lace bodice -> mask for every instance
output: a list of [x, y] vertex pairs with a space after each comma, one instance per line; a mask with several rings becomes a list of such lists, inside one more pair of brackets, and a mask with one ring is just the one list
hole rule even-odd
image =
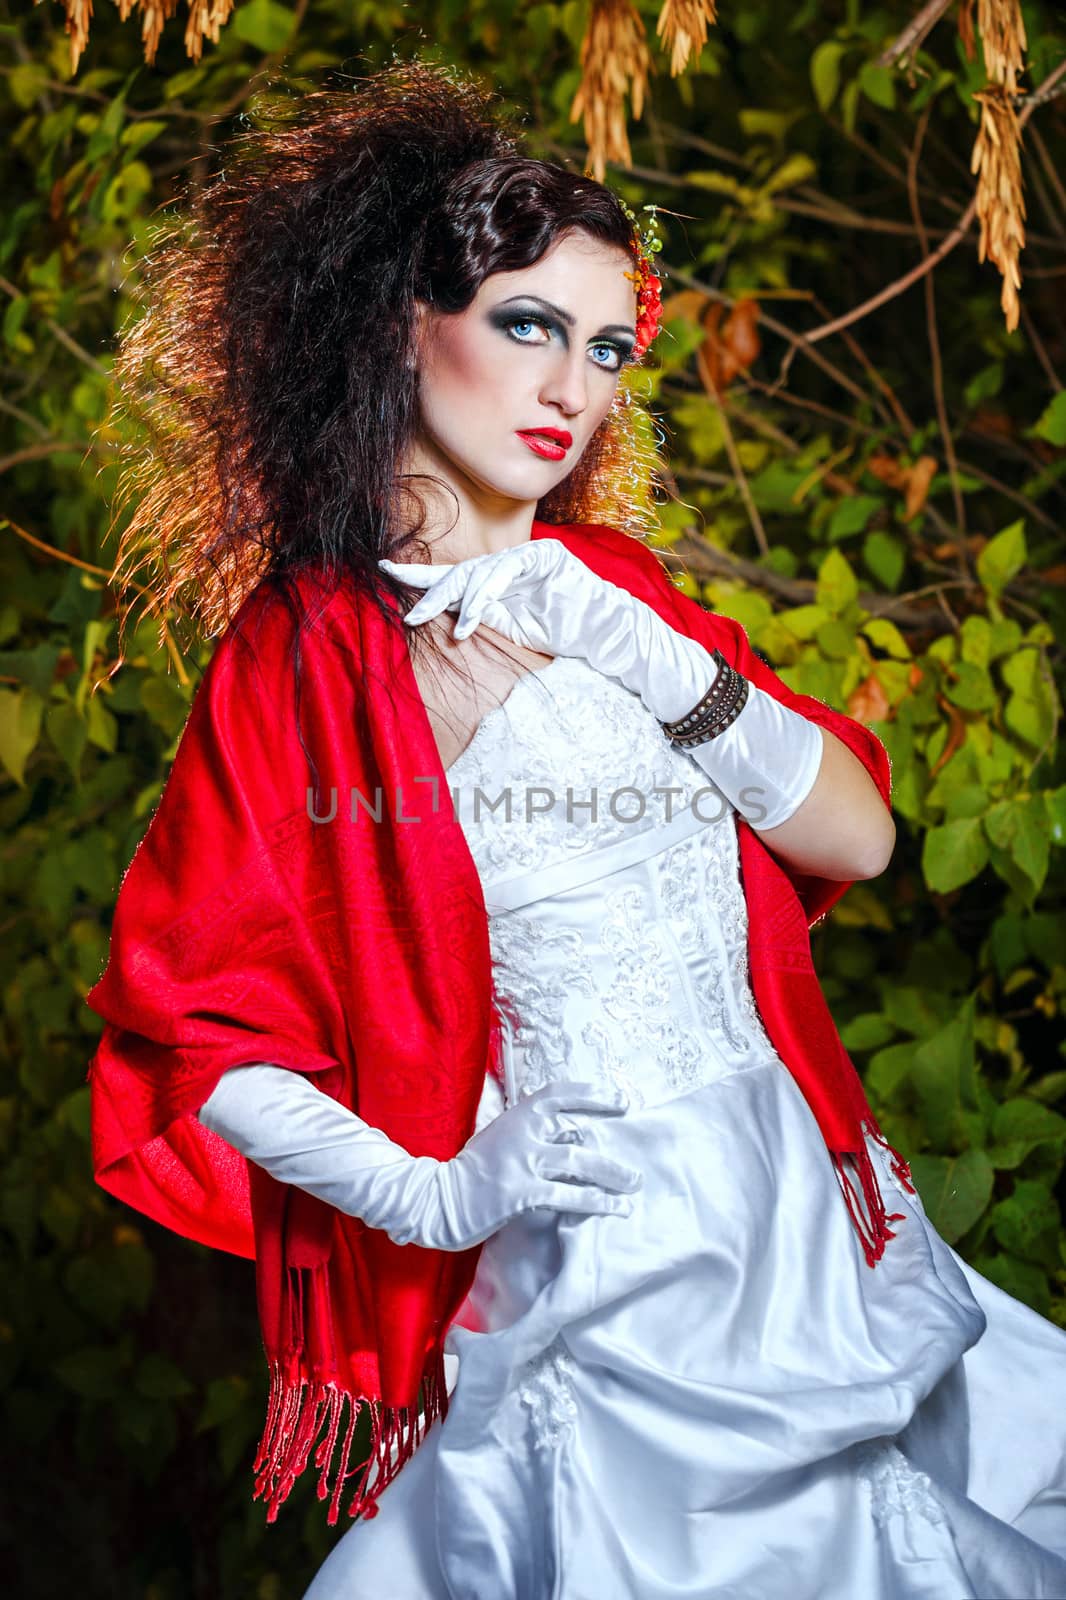
[[578, 1077], [625, 1088], [633, 1104], [656, 1103], [774, 1053], [755, 1007], [748, 976], [746, 907], [740, 875], [735, 810], [688, 754], [674, 747], [639, 697], [580, 658], [556, 657], [546, 668], [519, 678], [502, 704], [491, 710], [447, 773], [452, 800], [479, 872], [486, 901], [497, 1002], [506, 1028], [504, 1085], [487, 1084], [478, 1125], [519, 1094], [551, 1081]]

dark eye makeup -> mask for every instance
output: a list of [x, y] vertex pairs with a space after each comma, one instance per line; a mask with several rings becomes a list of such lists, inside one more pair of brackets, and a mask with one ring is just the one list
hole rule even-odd
[[[526, 310], [509, 306], [496, 308], [490, 317], [492, 325], [508, 334], [515, 342], [523, 344], [540, 343], [518, 335], [511, 330], [527, 326], [535, 326], [557, 335], [566, 347], [569, 342], [567, 331], [562, 322], [538, 308]], [[617, 340], [604, 336], [590, 341], [589, 349], [608, 349], [614, 352], [617, 361], [610, 365], [599, 361], [595, 363], [605, 371], [618, 372], [631, 354], [633, 343], [628, 340]]]

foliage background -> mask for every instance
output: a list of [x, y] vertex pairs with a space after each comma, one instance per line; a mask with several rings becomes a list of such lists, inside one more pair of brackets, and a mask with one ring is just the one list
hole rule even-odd
[[[895, 283], [945, 238], [967, 207], [982, 67], [948, 13], [906, 71], [877, 60], [911, 18], [906, 6], [853, 0], [755, 0], [724, 9], [697, 64], [675, 81], [660, 56], [645, 117], [630, 126], [634, 168], [607, 177], [631, 202], [663, 205], [669, 320], [651, 385], [674, 463], [658, 541], [688, 592], [741, 620], [786, 681], [872, 723], [892, 755], [899, 846], [886, 875], [855, 887], [814, 934], [816, 960], [838, 1023], [890, 1139], [910, 1155], [925, 1204], [942, 1235], [994, 1282], [1066, 1327], [1063, 861], [1066, 795], [1060, 748], [1066, 441], [1061, 308], [1066, 246], [1062, 99], [1051, 95], [1028, 122], [1022, 154], [1029, 218], [1018, 331], [1006, 332], [996, 269], [977, 262], [975, 225], [936, 268], [835, 336], [805, 336]], [[75, 77], [58, 6], [4, 3], [0, 352], [3, 369], [0, 529], [0, 807], [5, 895], [0, 1052], [0, 1374], [9, 1454], [2, 1525], [11, 1594], [54, 1597], [75, 1579], [85, 1600], [298, 1596], [335, 1538], [306, 1478], [269, 1531], [251, 1497], [250, 1461], [266, 1403], [250, 1264], [195, 1247], [114, 1203], [91, 1182], [85, 1071], [100, 1024], [82, 999], [103, 968], [117, 885], [153, 810], [211, 643], [181, 654], [142, 621], [120, 674], [92, 695], [118, 653], [109, 514], [116, 440], [104, 425], [113, 342], [151, 215], [185, 178], [202, 181], [247, 104], [276, 71], [310, 86], [333, 66], [350, 73], [412, 51], [469, 67], [527, 112], [534, 152], [583, 164], [586, 154], [568, 112], [578, 85], [587, 0], [429, 0], [417, 10], [376, 0], [246, 0], [198, 65], [184, 57], [179, 20], [166, 27], [154, 67], [144, 66], [136, 25], [101, 7]], [[1066, 30], [1052, 5], [1027, 3], [1029, 90], [1061, 63]]]

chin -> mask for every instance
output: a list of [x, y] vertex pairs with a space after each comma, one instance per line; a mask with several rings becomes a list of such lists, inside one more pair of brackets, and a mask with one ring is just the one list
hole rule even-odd
[[467, 469], [469, 475], [488, 492], [500, 498], [522, 503], [539, 501], [549, 493], [568, 475], [572, 469], [568, 464], [565, 471], [518, 471], [504, 475], [496, 474], [490, 477]]

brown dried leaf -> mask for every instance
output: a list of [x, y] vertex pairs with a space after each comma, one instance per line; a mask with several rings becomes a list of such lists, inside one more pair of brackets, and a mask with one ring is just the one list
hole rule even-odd
[[884, 689], [876, 674], [872, 671], [853, 691], [846, 701], [848, 714], [855, 720], [868, 724], [878, 720], [885, 720], [889, 715], [891, 708]]

